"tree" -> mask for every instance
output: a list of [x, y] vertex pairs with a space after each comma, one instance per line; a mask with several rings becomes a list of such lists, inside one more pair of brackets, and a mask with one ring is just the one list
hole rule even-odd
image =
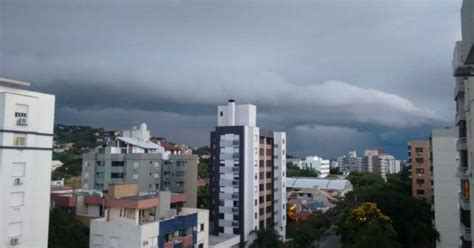
[[251, 247], [256, 248], [278, 248], [283, 247], [283, 244], [279, 236], [274, 229], [270, 228], [265, 228], [267, 229], [261, 229], [256, 232], [257, 237]]
[[210, 207], [211, 197], [210, 193], [209, 188], [208, 186], [204, 186], [202, 187], [198, 187], [197, 198], [197, 206], [200, 208], [205, 209], [209, 209]]
[[290, 177], [317, 177], [319, 176], [319, 172], [316, 170], [309, 168], [305, 169], [301, 169], [294, 165], [290, 162], [288, 162], [287, 165], [287, 176]]
[[50, 210], [49, 234], [48, 245], [49, 248], [61, 248], [65, 247], [72, 248], [87, 248], [89, 245], [89, 232], [88, 228], [84, 226], [75, 219], [74, 216], [67, 213], [63, 210], [59, 208], [54, 208]]
[[198, 174], [199, 178], [209, 178], [209, 163], [210, 163], [209, 159], [200, 158], [199, 160], [198, 169]]
[[332, 225], [331, 215], [317, 211], [312, 214], [308, 220], [301, 220], [294, 222], [288, 224], [287, 229], [287, 236], [293, 240], [289, 243], [289, 247], [293, 247], [306, 248], [314, 247], [314, 243], [320, 240], [322, 236], [328, 231]]
[[341, 240], [345, 247], [361, 248], [370, 247], [400, 247], [396, 240], [397, 234], [392, 225], [391, 219], [380, 210], [375, 203], [367, 202], [354, 207], [345, 209], [338, 223], [338, 232], [341, 236]]
[[381, 185], [381, 184], [385, 183], [384, 179], [380, 176], [374, 173], [366, 172], [352, 172], [347, 178], [355, 188], [356, 188]]

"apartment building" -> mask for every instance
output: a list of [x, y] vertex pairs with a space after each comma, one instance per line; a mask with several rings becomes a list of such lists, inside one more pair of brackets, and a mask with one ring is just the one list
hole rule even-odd
[[161, 188], [165, 190], [169, 190], [174, 193], [181, 193], [186, 195], [186, 200], [185, 207], [197, 207], [197, 200], [198, 170], [199, 156], [192, 154], [169, 154], [169, 160], [164, 161], [161, 170]]
[[317, 156], [310, 156], [306, 158], [303, 164], [303, 165], [305, 169], [312, 169], [317, 171], [320, 173], [318, 177], [323, 178], [327, 177], [330, 173], [330, 161]]
[[394, 156], [389, 154], [385, 154], [384, 149], [369, 149], [365, 151], [361, 161], [361, 171], [367, 172], [371, 172], [379, 175], [385, 179], [387, 175], [396, 173], [400, 172], [401, 168], [401, 164], [400, 160], [396, 160]]
[[170, 154], [160, 145], [151, 141], [151, 136], [146, 124], [142, 123], [139, 128], [135, 128], [123, 131], [121, 136], [118, 137], [109, 144], [105, 146], [97, 148], [89, 153], [83, 154], [82, 187], [85, 190], [107, 190], [109, 184], [114, 183], [134, 182], [138, 184], [140, 192], [156, 192], [162, 189], [167, 189], [176, 193], [184, 193], [187, 197], [186, 207], [196, 207], [197, 201], [197, 172], [198, 156], [190, 154]]
[[[88, 213], [89, 216], [94, 215], [99, 218], [93, 218], [90, 222], [90, 247], [111, 247], [124, 248], [135, 247], [154, 248], [158, 247], [169, 248], [179, 247], [181, 248], [208, 247], [208, 210], [189, 208], [183, 208], [186, 197], [182, 194], [173, 194], [168, 191], [161, 191], [157, 193], [139, 193], [137, 183], [124, 183], [120, 184], [111, 184], [106, 195], [87, 193], [54, 197], [57, 206], [64, 207], [65, 203], [71, 203], [78, 212], [78, 216]], [[61, 197], [68, 200], [60, 200]]]
[[230, 100], [227, 105], [219, 106], [217, 110], [217, 126], [211, 134], [211, 174], [210, 183], [212, 199], [210, 218], [212, 222], [211, 230], [214, 235], [226, 235], [235, 234], [240, 236], [242, 247], [248, 247], [255, 239], [254, 231], [264, 228], [274, 228], [284, 240], [286, 231], [286, 133], [277, 132], [261, 129], [256, 125], [256, 106], [248, 104], [236, 105], [234, 101]]
[[0, 247], [27, 247], [38, 248], [47, 247], [48, 243], [49, 208], [52, 156], [54, 120], [55, 96], [27, 90], [30, 83], [0, 78], [0, 131], [1, 135], [0, 144]]
[[473, 100], [473, 95], [469, 92], [472, 92], [474, 79], [474, 55], [473, 51], [474, 33], [472, 20], [474, 19], [474, 1], [463, 1], [461, 10], [462, 40], [456, 42], [453, 55], [453, 74], [455, 78], [454, 98], [456, 102], [456, 110], [455, 123], [458, 129], [458, 137], [456, 147], [459, 154], [459, 165], [457, 174], [461, 185], [460, 189], [461, 193], [459, 198], [460, 208], [461, 248], [472, 247], [472, 239], [471, 224], [473, 221], [473, 217], [471, 213], [473, 206], [470, 200], [473, 196], [470, 189], [473, 183], [472, 177], [473, 151], [474, 151], [472, 135], [473, 125], [471, 111]]
[[430, 152], [430, 142], [426, 140], [418, 140], [416, 141], [412, 141], [408, 143], [408, 161], [411, 166], [412, 192], [412, 196], [418, 198], [423, 198], [426, 202], [431, 203], [432, 201], [431, 171]]
[[458, 135], [458, 130], [455, 128], [445, 128], [441, 129], [433, 129], [431, 135], [432, 159], [431, 157], [433, 176], [433, 201], [435, 217], [435, 226], [440, 235], [440, 240], [435, 247], [442, 248], [456, 248], [460, 247], [461, 243], [459, 236], [460, 232], [459, 213], [459, 196], [460, 183], [457, 177], [458, 155], [456, 148], [456, 142]]

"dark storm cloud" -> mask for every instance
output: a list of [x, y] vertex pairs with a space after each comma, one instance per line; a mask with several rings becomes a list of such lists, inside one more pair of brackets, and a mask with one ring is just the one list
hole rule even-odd
[[36, 89], [56, 94], [58, 99], [57, 121], [101, 125], [112, 128], [123, 128], [141, 121], [147, 121], [159, 135], [198, 145], [208, 143], [207, 133], [214, 124], [215, 105], [224, 103], [228, 98], [258, 104], [260, 124], [288, 131], [293, 153], [306, 154], [311, 153], [332, 156], [351, 148], [358, 149], [373, 146], [386, 146], [398, 155], [403, 153], [406, 140], [413, 137], [423, 137], [432, 126], [448, 125], [453, 117], [452, 81], [450, 65], [453, 44], [459, 37], [459, 1], [225, 1], [92, 1], [0, 0], [0, 71], [3, 76], [32, 81]]

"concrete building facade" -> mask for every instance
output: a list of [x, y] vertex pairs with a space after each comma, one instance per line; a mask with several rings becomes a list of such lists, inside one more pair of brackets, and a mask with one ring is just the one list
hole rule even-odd
[[0, 78], [0, 247], [27, 247], [38, 248], [47, 247], [48, 241], [51, 172], [54, 122], [55, 96], [31, 91], [25, 89], [30, 83]]
[[440, 240], [435, 247], [442, 248], [457, 248], [461, 246], [461, 241], [459, 237], [460, 231], [460, 224], [458, 220], [459, 216], [459, 200], [460, 183], [457, 177], [458, 155], [456, 148], [456, 142], [458, 135], [458, 130], [455, 128], [448, 128], [444, 129], [433, 129], [431, 135], [433, 183], [433, 200], [435, 216], [435, 226], [440, 235]]
[[317, 171], [320, 173], [318, 177], [323, 178], [327, 177], [330, 173], [330, 161], [317, 156], [310, 156], [306, 158], [303, 164], [303, 165], [305, 169], [312, 169]]
[[248, 104], [238, 105], [231, 99], [227, 105], [218, 107], [217, 127], [211, 134], [211, 174], [210, 183], [212, 199], [210, 218], [212, 222], [212, 234], [217, 235], [240, 235], [241, 246], [249, 246], [255, 238], [254, 232], [262, 228], [273, 227], [284, 240], [286, 229], [286, 137], [285, 133], [263, 130], [256, 126], [256, 106]]
[[431, 203], [432, 201], [431, 171], [430, 152], [430, 142], [426, 140], [419, 140], [417, 141], [412, 141], [408, 143], [408, 161], [411, 166], [412, 192], [412, 196], [416, 198], [420, 198], [425, 200], [426, 202]]

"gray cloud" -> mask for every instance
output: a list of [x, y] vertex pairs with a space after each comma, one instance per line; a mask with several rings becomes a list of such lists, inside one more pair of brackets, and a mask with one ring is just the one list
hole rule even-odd
[[[54, 93], [58, 96], [58, 120], [62, 122], [92, 124], [121, 129], [145, 119], [162, 135], [195, 144], [208, 144], [207, 132], [214, 126], [215, 105], [223, 103], [229, 98], [257, 104], [259, 109], [259, 122], [271, 128], [287, 130], [294, 140], [289, 149], [295, 153], [331, 155], [345, 152], [347, 145], [335, 141], [350, 137], [357, 149], [367, 146], [386, 146], [399, 156], [404, 153], [406, 140], [426, 134], [431, 127], [449, 125], [453, 115], [452, 89], [454, 85], [450, 70], [451, 51], [455, 40], [459, 39], [459, 1], [282, 1], [106, 1], [0, 0], [0, 71], [4, 76], [32, 81], [36, 89]], [[329, 137], [325, 133], [331, 133], [332, 144], [321, 144], [315, 136]], [[309, 143], [303, 138], [307, 135], [315, 138]]]

